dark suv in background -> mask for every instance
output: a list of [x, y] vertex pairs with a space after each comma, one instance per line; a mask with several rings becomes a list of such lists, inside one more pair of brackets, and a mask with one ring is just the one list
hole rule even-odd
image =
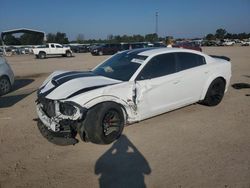
[[94, 55], [112, 55], [122, 50], [121, 48], [121, 44], [105, 44], [98, 46], [92, 49], [91, 50], [91, 54]]
[[76, 45], [74, 46], [70, 46], [71, 50], [75, 53], [82, 53], [89, 52], [89, 45]]

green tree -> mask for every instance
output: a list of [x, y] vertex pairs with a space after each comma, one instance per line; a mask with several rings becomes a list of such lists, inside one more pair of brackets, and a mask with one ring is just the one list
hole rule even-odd
[[43, 43], [43, 36], [42, 34], [38, 34], [24, 33], [24, 34], [20, 36], [20, 41], [22, 45], [38, 45]]
[[50, 43], [54, 43], [55, 41], [55, 34], [51, 33], [48, 33], [47, 36], [47, 42]]
[[66, 35], [66, 33], [57, 32], [55, 36], [55, 39], [56, 43], [63, 44], [68, 44], [69, 43], [68, 39]]
[[85, 40], [84, 34], [78, 34], [76, 38], [76, 42], [79, 43], [84, 43], [84, 38]]
[[114, 39], [115, 43], [118, 43], [123, 42], [121, 36], [120, 35], [116, 35], [115, 37], [114, 35]]
[[215, 35], [214, 35], [210, 33], [211, 34], [207, 34], [205, 38], [208, 40], [215, 40], [216, 39]]
[[145, 41], [150, 42], [157, 42], [158, 40], [158, 35], [155, 33], [151, 34], [149, 34], [145, 35]]
[[68, 39], [66, 35], [66, 33], [57, 32], [56, 34], [50, 33], [47, 35], [47, 42], [50, 43], [56, 43], [63, 44], [67, 44], [69, 43]]
[[137, 35], [133, 35], [133, 42], [143, 42], [144, 40], [144, 36], [142, 36], [138, 34]]
[[234, 36], [230, 33], [227, 33], [225, 36], [226, 39], [233, 39], [233, 37], [231, 36]]
[[243, 39], [249, 38], [247, 34], [245, 32], [243, 33], [239, 33], [238, 35], [238, 39], [242, 40]]
[[20, 38], [17, 38], [11, 34], [7, 34], [5, 35], [4, 35], [3, 39], [5, 44], [8, 45], [21, 45], [21, 43], [19, 39]]
[[224, 39], [224, 38], [227, 33], [228, 32], [224, 29], [221, 28], [216, 30], [216, 35], [215, 33], [216, 38], [220, 39]]

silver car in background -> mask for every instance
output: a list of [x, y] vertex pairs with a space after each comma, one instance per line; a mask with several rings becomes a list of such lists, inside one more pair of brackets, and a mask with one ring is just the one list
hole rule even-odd
[[4, 57], [0, 57], [0, 96], [5, 94], [9, 92], [10, 91], [12, 86], [14, 82], [14, 74], [10, 66], [7, 61]]

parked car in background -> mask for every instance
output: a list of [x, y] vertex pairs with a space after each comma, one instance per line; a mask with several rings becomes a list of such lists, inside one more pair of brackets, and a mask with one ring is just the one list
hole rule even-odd
[[[112, 55], [118, 52], [119, 51], [129, 50], [134, 49], [141, 48], [154, 47], [154, 44], [149, 45], [149, 43], [145, 42], [136, 42], [132, 43], [125, 43], [107, 44], [102, 44], [97, 46], [91, 47], [90, 48], [91, 54], [94, 55]], [[161, 45], [159, 44], [155, 44], [159, 46]]]
[[94, 49], [100, 46], [104, 45], [105, 44], [96, 43], [95, 44], [91, 44], [89, 47], [89, 50], [90, 52]]
[[4, 52], [2, 47], [1, 49], [0, 47], [0, 56], [2, 56]]
[[44, 46], [39, 47], [37, 48], [33, 48], [33, 52], [36, 57], [42, 59], [46, 58], [47, 56], [56, 55], [61, 55], [65, 57], [72, 57], [72, 52], [70, 48], [71, 47], [63, 47], [62, 45], [55, 43], [49, 43]]
[[200, 46], [194, 42], [179, 42], [171, 46], [177, 48], [181, 48], [190, 49], [202, 52], [202, 50]]
[[57, 139], [69, 144], [74, 144], [78, 142], [75, 138], [78, 133], [83, 141], [89, 141], [98, 144], [109, 144], [118, 138], [122, 133], [125, 124], [130, 124], [136, 122], [185, 106], [198, 102], [208, 106], [217, 106], [221, 101], [230, 84], [231, 72], [231, 64], [228, 59], [216, 56], [210, 56], [197, 51], [177, 48], [145, 48], [119, 52], [99, 65], [91, 71], [86, 72], [72, 71], [57, 71], [53, 73], [46, 79], [38, 90], [36, 104], [39, 119], [37, 123], [40, 131], [48, 140], [53, 142]]
[[234, 41], [226, 40], [225, 39], [222, 43], [222, 46], [232, 46], [236, 43]]
[[75, 46], [70, 46], [70, 49], [73, 51], [71, 52], [78, 53], [84, 53], [89, 52], [89, 45], [73, 45]]
[[249, 46], [250, 45], [250, 41], [241, 41], [241, 46]]
[[144, 48], [147, 46], [143, 43], [137, 42], [139, 43], [130, 43], [129, 45], [129, 49], [135, 49], [140, 48]]
[[118, 52], [119, 51], [121, 51], [121, 44], [105, 44], [98, 46], [92, 49], [91, 52], [92, 55], [112, 55]]
[[0, 95], [3, 95], [7, 93], [11, 90], [11, 88], [14, 83], [14, 74], [10, 66], [7, 61], [4, 57], [0, 57]]
[[155, 42], [154, 44], [153, 42], [153, 47], [166, 47], [166, 45], [164, 43], [160, 42]]
[[217, 42], [214, 40], [204, 40], [201, 42], [201, 46], [217, 46]]

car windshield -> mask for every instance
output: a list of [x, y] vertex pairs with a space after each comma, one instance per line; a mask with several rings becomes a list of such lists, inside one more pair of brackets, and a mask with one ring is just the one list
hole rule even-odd
[[126, 52], [119, 53], [110, 58], [100, 65], [95, 69], [92, 71], [96, 74], [99, 75], [118, 80], [127, 81], [128, 81], [140, 66], [144, 61], [147, 57], [148, 56], [142, 56], [134, 53]]

